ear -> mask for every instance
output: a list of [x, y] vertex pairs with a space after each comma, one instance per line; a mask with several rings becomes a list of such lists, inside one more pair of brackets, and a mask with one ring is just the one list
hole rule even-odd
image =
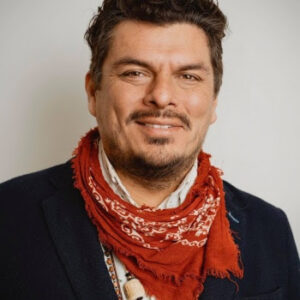
[[210, 123], [211, 124], [215, 123], [215, 122], [217, 119], [217, 115], [216, 110], [218, 102], [218, 98], [216, 97], [217, 98], [213, 99], [212, 107]]
[[96, 91], [95, 84], [91, 76], [90, 72], [89, 71], [86, 75], [85, 80], [85, 89], [87, 94], [88, 100], [88, 107], [90, 114], [96, 117]]

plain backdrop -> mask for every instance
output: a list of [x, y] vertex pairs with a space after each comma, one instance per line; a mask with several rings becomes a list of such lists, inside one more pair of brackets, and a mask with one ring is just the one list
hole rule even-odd
[[[300, 43], [299, 39], [300, 17], [300, 0], [220, 0], [220, 6], [228, 17], [230, 28], [224, 43], [224, 60], [225, 70], [223, 87], [219, 96], [218, 121], [209, 131], [204, 150], [213, 154], [213, 163], [224, 170], [225, 178], [237, 187], [252, 193], [281, 208], [287, 213], [299, 248], [300, 242], [299, 194], [300, 150], [299, 134], [300, 124], [299, 74], [300, 66]], [[93, 118], [89, 116], [84, 88], [84, 77], [89, 65], [90, 53], [83, 36], [90, 19], [102, 1], [90, 0], [34, 0], [20, 1], [0, 0], [0, 36], [1, 40], [0, 55], [0, 124], [1, 158], [0, 181], [57, 164], [69, 159], [80, 137], [90, 128], [96, 124]]]

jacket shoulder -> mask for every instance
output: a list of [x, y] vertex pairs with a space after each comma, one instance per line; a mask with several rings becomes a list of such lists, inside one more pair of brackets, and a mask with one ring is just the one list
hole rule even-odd
[[224, 181], [224, 189], [226, 197], [226, 201], [230, 204], [228, 205], [235, 208], [234, 209], [242, 210], [251, 213], [255, 214], [255, 216], [264, 218], [268, 216], [278, 218], [282, 218], [286, 219], [285, 213], [279, 208], [272, 204], [271, 204], [264, 200], [250, 193], [244, 191], [238, 188], [226, 181]]
[[[236, 188], [228, 182], [224, 182], [224, 187], [228, 214], [230, 218], [235, 217], [232, 223], [233, 231], [237, 232], [238, 237], [237, 242], [240, 248], [245, 275], [244, 280], [240, 281], [240, 287], [241, 295], [265, 294], [268, 291], [277, 290], [279, 286], [283, 299], [299, 299], [300, 291], [299, 281], [300, 279], [300, 262], [295, 242], [289, 222], [285, 213], [279, 208], [265, 201], [260, 198]], [[258, 297], [260, 300], [270, 298]], [[231, 211], [234, 214], [230, 215]], [[270, 299], [273, 299], [271, 295]]]
[[72, 185], [72, 170], [70, 160], [68, 162], [35, 172], [17, 177], [9, 180], [0, 184], [0, 201], [3, 205], [3, 201], [7, 202], [7, 199], [16, 201], [29, 198], [33, 200], [40, 198], [44, 198], [54, 193], [57, 189]]

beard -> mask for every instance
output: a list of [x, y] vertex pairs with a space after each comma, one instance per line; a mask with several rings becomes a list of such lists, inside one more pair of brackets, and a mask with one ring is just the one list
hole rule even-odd
[[115, 169], [125, 175], [130, 177], [141, 184], [146, 185], [149, 189], [160, 190], [167, 188], [175, 182], [181, 180], [191, 168], [202, 146], [202, 139], [191, 153], [179, 155], [166, 153], [164, 146], [172, 142], [170, 138], [148, 138], [144, 141], [150, 145], [156, 145], [157, 150], [150, 153], [145, 153], [137, 154], [130, 151], [126, 152], [122, 151], [115, 138], [112, 138], [108, 140], [106, 138], [106, 143], [105, 152], [109, 160]]

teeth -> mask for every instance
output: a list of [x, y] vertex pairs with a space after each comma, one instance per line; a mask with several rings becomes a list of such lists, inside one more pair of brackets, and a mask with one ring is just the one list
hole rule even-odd
[[159, 129], [167, 129], [173, 127], [169, 125], [165, 125], [151, 124], [147, 124], [146, 122], [145, 126]]

